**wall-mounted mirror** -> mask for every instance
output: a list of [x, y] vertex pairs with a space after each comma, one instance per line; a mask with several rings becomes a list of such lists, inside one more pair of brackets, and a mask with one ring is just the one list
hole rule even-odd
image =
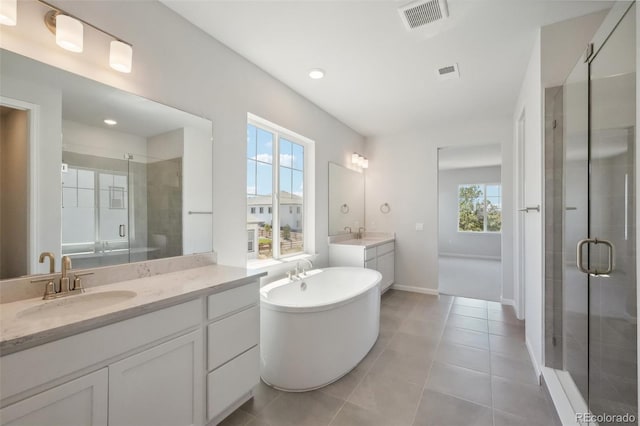
[[351, 228], [353, 232], [357, 232], [359, 227], [364, 226], [364, 192], [365, 190], [364, 175], [361, 173], [330, 162], [329, 167], [329, 235], [332, 236], [346, 233], [345, 227]]
[[1, 49], [0, 115], [2, 119], [0, 137], [0, 188], [0, 279], [48, 271], [48, 266], [38, 264], [39, 252], [52, 251], [56, 256], [69, 255], [75, 269], [154, 259], [212, 250], [212, 123], [208, 120], [99, 83]]

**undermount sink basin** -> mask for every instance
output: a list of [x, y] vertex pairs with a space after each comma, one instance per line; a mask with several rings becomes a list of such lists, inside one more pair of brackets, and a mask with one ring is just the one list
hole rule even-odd
[[69, 296], [45, 302], [36, 306], [31, 307], [18, 312], [17, 317], [22, 318], [37, 319], [41, 319], [87, 313], [92, 311], [116, 304], [135, 297], [137, 293], [133, 291], [118, 290], [95, 293], [91, 293]]

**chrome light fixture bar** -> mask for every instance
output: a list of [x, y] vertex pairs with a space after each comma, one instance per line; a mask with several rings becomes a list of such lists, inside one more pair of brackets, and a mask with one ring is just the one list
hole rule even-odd
[[110, 43], [110, 54], [109, 63], [112, 68], [120, 72], [126, 73], [130, 73], [132, 68], [132, 44], [127, 42], [116, 36], [43, 0], [36, 0], [40, 3], [52, 9], [45, 16], [44, 20], [47, 27], [52, 33], [56, 35], [56, 43], [60, 46], [73, 52], [83, 52], [83, 25], [86, 25], [106, 35], [114, 40]]

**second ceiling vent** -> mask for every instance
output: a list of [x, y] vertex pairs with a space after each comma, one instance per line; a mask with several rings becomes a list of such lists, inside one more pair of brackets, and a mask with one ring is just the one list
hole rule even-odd
[[410, 3], [402, 6], [399, 10], [403, 22], [408, 30], [413, 30], [418, 29], [432, 23], [447, 19], [449, 15], [446, 0], [433, 0], [425, 1], [423, 0]]

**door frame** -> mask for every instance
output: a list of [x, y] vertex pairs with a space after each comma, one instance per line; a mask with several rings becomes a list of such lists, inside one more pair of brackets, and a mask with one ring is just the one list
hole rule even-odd
[[[514, 256], [514, 273], [515, 277], [514, 296], [514, 305], [516, 316], [520, 319], [525, 319], [525, 262], [525, 217], [516, 209], [514, 213], [515, 219], [515, 240], [516, 256]], [[517, 171], [515, 197], [515, 206], [525, 206], [525, 162], [524, 158], [526, 131], [526, 108], [522, 108], [517, 122], [516, 133], [516, 147], [515, 151]]]
[[27, 146], [28, 154], [27, 174], [29, 194], [27, 200], [28, 227], [27, 232], [27, 254], [28, 258], [27, 263], [27, 274], [33, 274], [37, 272], [38, 268], [38, 256], [41, 250], [38, 246], [38, 241], [37, 237], [38, 233], [37, 221], [38, 203], [38, 185], [37, 172], [39, 169], [38, 158], [40, 111], [39, 105], [4, 96], [0, 96], [0, 105], [27, 112], [28, 121], [27, 125], [28, 129]]

